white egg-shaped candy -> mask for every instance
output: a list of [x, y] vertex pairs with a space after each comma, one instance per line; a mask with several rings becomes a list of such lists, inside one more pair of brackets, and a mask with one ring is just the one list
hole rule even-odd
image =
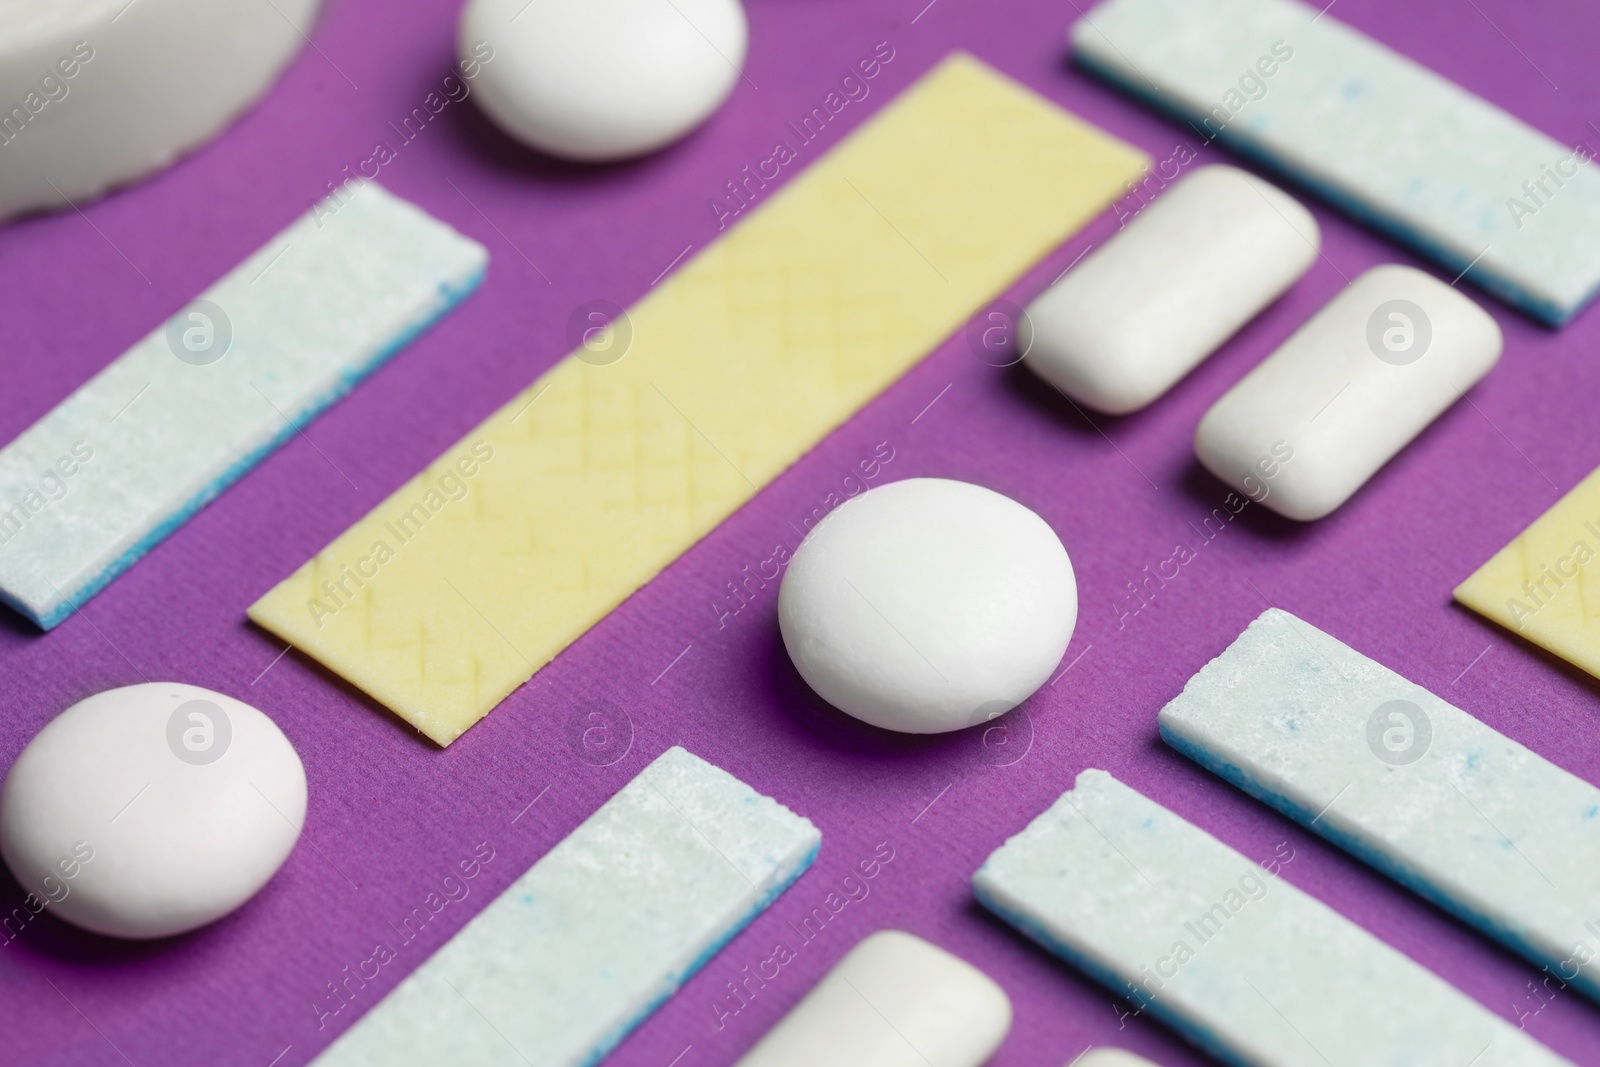
[[984, 722], [1018, 705], [1048, 679], [1065, 652], [1077, 619], [1077, 588], [1069, 555], [1048, 524], [1028, 508], [991, 490], [959, 481], [923, 478], [885, 484], [841, 505], [808, 535], [791, 560], [780, 589], [779, 620], [785, 645], [800, 674], [822, 698], [854, 717], [883, 728], [907, 733], [941, 733]]
[[265, 714], [233, 698], [189, 684], [150, 683], [102, 692], [73, 705], [48, 724], [21, 752], [0, 789], [0, 854], [22, 887], [56, 916], [97, 933], [126, 938], [159, 938], [196, 929], [235, 910], [263, 887], [289, 855], [304, 822], [308, 794], [303, 766], [290, 742]]
[[578, 161], [603, 162], [643, 155], [677, 140], [708, 118], [731, 92], [740, 75], [748, 40], [747, 20], [739, 0], [499, 0], [468, 0], [461, 21], [458, 46], [462, 61], [482, 66], [473, 88], [482, 107], [511, 137], [549, 154]]

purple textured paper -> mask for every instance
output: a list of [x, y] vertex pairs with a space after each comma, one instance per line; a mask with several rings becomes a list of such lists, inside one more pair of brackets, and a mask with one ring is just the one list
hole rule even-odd
[[[485, 287], [48, 636], [9, 614], [0, 619], [0, 766], [66, 704], [147, 677], [206, 685], [257, 705], [280, 724], [306, 761], [311, 801], [304, 837], [278, 877], [240, 913], [191, 936], [154, 944], [113, 944], [41, 917], [0, 938], [0, 1064], [302, 1065], [667, 745], [682, 744], [814, 820], [825, 836], [818, 864], [614, 1052], [616, 1067], [699, 1067], [732, 1063], [862, 935], [892, 925], [925, 936], [985, 969], [1012, 997], [1017, 1019], [996, 1067], [1060, 1067], [1092, 1043], [1117, 1042], [1173, 1067], [1204, 1059], [984, 913], [971, 902], [970, 872], [1090, 766], [1105, 768], [1254, 858], [1293, 846], [1284, 875], [1580, 1064], [1600, 1064], [1600, 1010], [1571, 992], [1535, 997], [1532, 968], [1163, 747], [1155, 713], [1269, 602], [1295, 612], [1590, 781], [1600, 781], [1597, 682], [1451, 604], [1450, 588], [1600, 462], [1600, 318], [1592, 310], [1556, 334], [1473, 292], [1505, 329], [1506, 357], [1488, 378], [1331, 519], [1300, 527], [1250, 507], [1209, 543], [1195, 529], [1226, 494], [1192, 459], [1191, 432], [1207, 405], [1367, 266], [1416, 257], [1315, 204], [1325, 252], [1295, 289], [1150, 410], [1127, 418], [1087, 420], [1020, 369], [986, 366], [958, 335], [444, 752], [332, 676], [246, 623], [245, 608], [567, 351], [567, 316], [592, 298], [629, 304], [681, 255], [717, 236], [711, 201], [745, 164], [756, 165], [877, 41], [889, 41], [896, 56], [782, 176], [791, 176], [952, 48], [961, 47], [1163, 160], [1199, 139], [1067, 66], [1063, 33], [1075, 5], [960, 0], [752, 0], [749, 74], [720, 115], [684, 143], [642, 163], [588, 170], [542, 160], [506, 142], [467, 104], [450, 104], [408, 145], [392, 129], [448, 74], [458, 5], [448, 0], [331, 0], [306, 50], [262, 104], [212, 146], [159, 177], [96, 204], [0, 229], [5, 341], [0, 348], [0, 440], [14, 437], [159, 321], [260, 245], [384, 140], [397, 149], [381, 180], [488, 246], [493, 258]], [[894, 452], [872, 482], [926, 474], [974, 480], [1041, 512], [1069, 547], [1081, 582], [1082, 616], [1061, 677], [999, 736], [894, 737], [844, 718], [807, 691], [782, 650], [771, 582], [733, 615], [724, 591], [796, 539], [793, 524], [852, 488], [880, 441]], [[1597, 14], [1582, 0], [1528, 6], [1513, 0], [1343, 0], [1334, 13], [1568, 143], [1598, 144]], [[393, 929], [482, 841], [496, 857], [406, 945]], [[895, 857], [807, 943], [794, 930], [880, 842]], [[1197, 553], [1145, 608], [1118, 619], [1124, 587], [1182, 542]], [[1020, 303], [1117, 225], [1109, 214], [1037, 267], [1010, 295]], [[796, 955], [733, 1014], [715, 1004], [783, 940]], [[582, 747], [593, 700], [625, 711], [611, 746]], [[381, 941], [396, 953], [364, 986], [353, 976]], [[21, 889], [0, 874], [0, 905], [19, 905]], [[333, 982], [344, 982], [351, 1002], [334, 1015]]]

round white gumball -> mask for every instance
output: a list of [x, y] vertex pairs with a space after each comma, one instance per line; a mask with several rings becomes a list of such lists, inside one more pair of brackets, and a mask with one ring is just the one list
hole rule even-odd
[[1001, 494], [960, 481], [922, 478], [885, 484], [841, 505], [808, 535], [790, 562], [780, 589], [779, 618], [784, 643], [801, 676], [827, 701], [852, 716], [882, 728], [909, 733], [946, 733], [989, 720], [1022, 702], [1048, 679], [1065, 652], [1077, 618], [1077, 588], [1069, 555], [1048, 524], [1034, 512]]
[[747, 47], [748, 27], [740, 0], [488, 0], [468, 0], [461, 20], [458, 49], [463, 64], [479, 66], [472, 88], [482, 107], [498, 125], [517, 140], [552, 155], [577, 161], [602, 162], [640, 156], [674, 142], [705, 121], [727, 97], [739, 78]]
[[56, 916], [94, 932], [122, 938], [158, 938], [190, 931], [232, 912], [260, 890], [287, 858], [304, 823], [308, 794], [303, 766], [289, 741], [267, 715], [233, 698], [189, 684], [151, 683], [105, 691], [77, 703], [56, 717], [22, 750], [0, 789], [0, 854], [24, 890]]

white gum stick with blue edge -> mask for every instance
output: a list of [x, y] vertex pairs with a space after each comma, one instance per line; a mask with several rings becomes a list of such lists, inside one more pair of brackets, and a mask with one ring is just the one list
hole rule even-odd
[[58, 624], [306, 423], [473, 290], [483, 277], [488, 256], [484, 247], [371, 182], [342, 189], [302, 217], [110, 364], [0, 452], [0, 600], [48, 630]]
[[748, 1053], [737, 1062], [736, 1067], [836, 1067], [840, 1065], [869, 1065], [873, 1067], [982, 1067], [1007, 1035], [1012, 1019], [1011, 1001], [997, 983], [966, 961], [912, 934], [884, 929], [862, 940]]
[[988, 858], [973, 880], [977, 898], [985, 907], [1107, 987], [1154, 1014], [1218, 1059], [1242, 1067], [1328, 1067], [1329, 1063], [1383, 1067], [1550, 1067], [1567, 1062], [1401, 953], [1283, 879], [1278, 858], [1257, 864], [1102, 770], [1080, 773], [1075, 787]]
[[1200, 670], [1160, 713], [1161, 734], [1174, 748], [1541, 966], [1557, 979], [1600, 1000], [1600, 917], [1600, 791], [1435, 695], [1287, 612], [1271, 608], [1254, 621], [1223, 653]]
[[665, 752], [512, 884], [316, 1060], [317, 1067], [393, 1067], [398, 1064], [448, 1064], [452, 1067], [579, 1067], [597, 1062], [805, 871], [817, 854], [822, 836], [811, 822], [680, 747]]
[[1497, 323], [1481, 307], [1445, 283], [1409, 266], [1391, 264], [1375, 267], [1358, 276], [1208, 410], [1195, 432], [1195, 451], [1202, 464], [1220, 479], [1288, 518], [1310, 522], [1335, 511], [1492, 368], [1504, 347]]
[[1074, 55], [1082, 65], [1183, 121], [1205, 142], [1214, 138], [1273, 168], [1433, 260], [1548, 324], [1559, 325], [1573, 317], [1600, 289], [1600, 181], [1588, 145], [1564, 145], [1445, 78], [1343, 24], [1319, 2], [1315, 7], [1290, 0], [1110, 0], [1089, 11], [1069, 32]]
[[1319, 255], [1320, 231], [1312, 215], [1295, 200], [1267, 182], [1237, 168], [1213, 164], [1187, 174], [1026, 308], [1033, 335], [1023, 358], [1028, 368], [1077, 401], [1109, 414], [1125, 414], [1144, 407], [1167, 391], [1305, 273]]

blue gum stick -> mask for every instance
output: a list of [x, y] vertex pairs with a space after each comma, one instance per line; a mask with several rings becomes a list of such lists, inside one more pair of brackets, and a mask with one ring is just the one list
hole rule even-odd
[[392, 1067], [414, 1063], [458, 1067], [584, 1067], [599, 1060], [809, 867], [820, 846], [821, 835], [811, 822], [680, 747], [661, 756], [511, 885], [316, 1060], [317, 1067]]
[[1287, 612], [1269, 608], [1221, 654], [1199, 671], [1160, 713], [1160, 731], [1169, 745], [1551, 972], [1556, 979], [1600, 1000], [1600, 793], [1600, 791], [1438, 697]]
[[488, 256], [483, 247], [375, 184], [345, 187], [298, 220], [59, 404], [0, 453], [0, 599], [47, 630], [54, 627], [476, 287], [483, 277]]
[[1335, 205], [1549, 325], [1563, 325], [1600, 290], [1600, 182], [1587, 147], [1563, 145], [1461, 87], [1310, 6], [1290, 0], [1107, 0], [1071, 27], [1073, 54], [1084, 67], [1185, 122], [1205, 141], [1215, 139], [1291, 178]]
[[1238, 1067], [1327, 1067], [1331, 1064], [1383, 1067], [1547, 1067], [1568, 1063], [1450, 985], [1281, 877], [1277, 859], [1259, 865], [1106, 773], [1090, 769], [1079, 775], [1075, 787], [992, 855], [974, 877], [975, 894], [984, 906], [1141, 1009], [1149, 1010], [1213, 1056]]

